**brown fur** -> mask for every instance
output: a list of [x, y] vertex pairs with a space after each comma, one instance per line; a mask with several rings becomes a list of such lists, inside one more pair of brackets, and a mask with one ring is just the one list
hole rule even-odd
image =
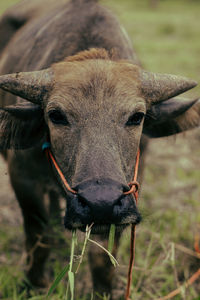
[[99, 59], [110, 60], [114, 60], [114, 55], [116, 58], [116, 54], [112, 53], [110, 53], [105, 49], [97, 48], [93, 48], [89, 50], [82, 51], [75, 55], [66, 57], [67, 58], [63, 61], [69, 62], [80, 61], [91, 59]]

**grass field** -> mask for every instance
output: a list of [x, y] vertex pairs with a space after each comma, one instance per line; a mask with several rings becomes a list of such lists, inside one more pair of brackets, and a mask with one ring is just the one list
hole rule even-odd
[[[139, 200], [139, 205], [143, 215], [143, 222], [137, 227], [136, 256], [136, 266], [134, 270], [131, 300], [140, 300], [157, 299], [164, 296], [184, 283], [200, 266], [200, 260], [194, 255], [193, 248], [195, 234], [200, 234], [200, 135], [199, 128], [191, 132], [171, 138], [152, 140], [149, 149], [142, 193]], [[152, 71], [184, 75], [200, 81], [200, 1], [190, 0], [160, 0], [157, 9], [152, 9], [147, 0], [106, 0], [102, 2], [112, 9], [118, 16], [130, 36], [136, 50], [145, 68]], [[21, 300], [26, 298], [17, 292], [17, 285], [23, 277], [22, 270], [24, 264], [22, 219], [12, 193], [8, 187], [0, 197], [2, 207], [0, 214], [0, 299], [8, 299]], [[118, 271], [125, 286], [127, 268], [129, 257], [129, 246], [130, 234], [128, 230], [122, 239], [119, 255], [120, 266]], [[183, 285], [180, 295], [173, 298], [177, 300], [200, 300], [200, 285], [199, 280], [186, 289]], [[67, 254], [64, 247], [63, 251], [54, 250], [48, 265], [49, 269], [54, 270], [54, 274], [58, 273]], [[50, 299], [64, 299], [66, 284], [64, 280], [58, 287], [56, 293]], [[17, 0], [0, 0], [0, 13]], [[2, 177], [1, 189], [5, 188], [7, 181], [6, 170], [2, 162], [1, 171]], [[187, 94], [192, 97], [198, 97], [200, 90], [200, 86]], [[46, 297], [35, 293], [31, 299], [40, 300]], [[85, 261], [81, 273], [88, 267]], [[84, 296], [75, 300], [91, 299]]]

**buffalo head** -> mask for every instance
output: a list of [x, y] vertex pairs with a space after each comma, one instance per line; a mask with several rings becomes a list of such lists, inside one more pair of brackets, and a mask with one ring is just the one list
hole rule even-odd
[[94, 223], [100, 231], [105, 230], [109, 224], [114, 223], [120, 228], [132, 223], [137, 224], [141, 219], [132, 195], [123, 194], [129, 189], [127, 184], [132, 178], [134, 171], [135, 160], [142, 134], [152, 137], [168, 136], [199, 125], [200, 107], [200, 102], [176, 98], [172, 98], [194, 87], [196, 83], [185, 78], [171, 75], [150, 73], [127, 61], [117, 61], [110, 59], [104, 50], [90, 50], [69, 58], [62, 62], [53, 65], [49, 69], [38, 71], [0, 76], [0, 87], [5, 90], [29, 101], [29, 102], [3, 108], [0, 115], [1, 131], [0, 148], [27, 148], [43, 142], [47, 136], [50, 141], [52, 151], [63, 173], [77, 194], [66, 193], [67, 205], [65, 221], [66, 227], [70, 229], [75, 228], [84, 229], [87, 224]]

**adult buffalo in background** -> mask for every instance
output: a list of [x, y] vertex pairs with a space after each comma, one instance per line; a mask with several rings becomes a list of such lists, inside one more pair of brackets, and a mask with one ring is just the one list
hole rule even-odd
[[[29, 268], [27, 275], [32, 285], [45, 286], [44, 265], [49, 252], [48, 248], [38, 246], [30, 259], [30, 253], [40, 236], [43, 243], [48, 243], [48, 222], [59, 209], [59, 199], [62, 194], [66, 200], [65, 228], [84, 230], [87, 224], [95, 223], [92, 228], [93, 232], [106, 236], [112, 223], [116, 225], [118, 236], [124, 227], [140, 222], [140, 216], [133, 196], [123, 194], [130, 189], [128, 184], [132, 179], [137, 151], [141, 149], [141, 163], [139, 173], [140, 180], [144, 163], [144, 156], [149, 137], [160, 137], [172, 135], [199, 126], [200, 120], [200, 101], [174, 97], [196, 86], [196, 82], [179, 76], [151, 73], [142, 69], [126, 34], [112, 14], [93, 0], [75, 0], [68, 2], [62, 0], [59, 4], [52, 1], [23, 1], [5, 13], [0, 22], [0, 73], [0, 86], [2, 90], [0, 101], [1, 105], [0, 118], [0, 148], [8, 163], [11, 182], [23, 213]], [[90, 253], [91, 268], [95, 292], [111, 293], [113, 268], [103, 253], [99, 253], [99, 260], [91, 248]], [[61, 181], [55, 174], [54, 168], [50, 165], [42, 151], [42, 146], [45, 141], [50, 142], [52, 152], [65, 177], [76, 192], [76, 195], [65, 190]], [[49, 204], [47, 210], [44, 199], [46, 193], [49, 197]]]

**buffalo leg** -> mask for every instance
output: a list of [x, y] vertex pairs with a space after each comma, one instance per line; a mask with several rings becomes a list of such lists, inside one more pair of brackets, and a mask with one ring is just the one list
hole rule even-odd
[[13, 177], [11, 171], [11, 182], [15, 191], [16, 196], [20, 206], [21, 207], [24, 220], [24, 227], [26, 238], [27, 264], [27, 276], [29, 281], [35, 286], [44, 287], [46, 283], [44, 276], [44, 265], [49, 253], [48, 237], [47, 233], [48, 227], [48, 214], [44, 204], [44, 199], [43, 191], [39, 187], [29, 180], [25, 180], [21, 181], [20, 177]]

